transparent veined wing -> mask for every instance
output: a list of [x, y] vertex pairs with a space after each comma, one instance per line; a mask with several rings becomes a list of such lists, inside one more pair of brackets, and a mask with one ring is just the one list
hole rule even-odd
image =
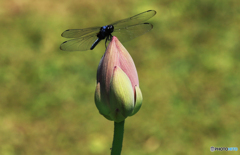
[[77, 38], [88, 35], [89, 33], [89, 35], [93, 33], [97, 34], [100, 30], [101, 27], [90, 27], [92, 28], [78, 29], [69, 29], [65, 31], [61, 34], [62, 37], [69, 38]]
[[66, 51], [83, 51], [90, 50], [90, 49], [92, 45], [98, 38], [96, 34], [93, 34], [85, 36], [70, 40], [64, 42], [60, 45], [60, 49]]
[[150, 10], [143, 12], [134, 16], [132, 16], [132, 17], [117, 21], [111, 24], [108, 25], [113, 25], [114, 27], [115, 28], [113, 29], [118, 28], [129, 26], [136, 25], [142, 23], [147, 20], [154, 16], [156, 13], [156, 11], [154, 10]]
[[112, 35], [115, 36], [122, 42], [128, 41], [133, 39], [144, 34], [149, 31], [153, 28], [153, 25], [149, 23], [142, 23], [140, 24], [134, 25], [121, 28], [115, 29], [114, 28], [114, 33], [113, 31]]

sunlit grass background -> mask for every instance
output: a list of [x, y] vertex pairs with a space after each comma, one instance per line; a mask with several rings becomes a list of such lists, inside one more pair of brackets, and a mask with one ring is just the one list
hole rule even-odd
[[[126, 119], [124, 141], [122, 155], [194, 155], [212, 154], [209, 147], [240, 147], [240, 105], [240, 1], [234, 0], [201, 0], [197, 1], [189, 0], [157, 0], [149, 1], [129, 0], [107, 1], [77, 0], [60, 1], [56, 0], [49, 1], [13, 0], [2, 0], [0, 4], [0, 143], [0, 155], [106, 155], [110, 153], [113, 131], [113, 123], [107, 120], [99, 114], [94, 102], [96, 72], [99, 61], [105, 50], [103, 42], [92, 51], [80, 52], [66, 52], [59, 49], [60, 44], [66, 40], [60, 36], [63, 31], [70, 28], [83, 28], [95, 26], [102, 26], [120, 19], [126, 18], [150, 9], [156, 10], [158, 14], [148, 21], [154, 25], [153, 31], [124, 44], [134, 59], [139, 74], [140, 86], [144, 99], [142, 109], [134, 116]], [[238, 152], [217, 152], [221, 154], [238, 154]]]

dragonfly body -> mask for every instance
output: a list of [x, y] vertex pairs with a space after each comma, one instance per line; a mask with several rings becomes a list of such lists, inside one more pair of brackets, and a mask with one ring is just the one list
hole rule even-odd
[[130, 40], [143, 34], [149, 31], [153, 28], [152, 24], [148, 23], [144, 23], [144, 20], [145, 21], [152, 17], [157, 13], [153, 10], [149, 10], [131, 17], [126, 19], [121, 20], [105, 26], [100, 27], [96, 27], [81, 29], [71, 29], [67, 30], [62, 33], [62, 37], [69, 38], [74, 38], [74, 39], [63, 42], [60, 47], [61, 50], [70, 51], [78, 51], [93, 50], [100, 41], [105, 39], [105, 46], [107, 43], [107, 41], [110, 41], [113, 35], [117, 36], [120, 41], [122, 42]]
[[106, 38], [105, 45], [106, 43], [106, 42], [112, 38], [112, 35], [111, 34], [114, 30], [114, 26], [112, 25], [108, 25], [101, 27], [99, 33], [97, 35], [98, 38], [97, 39], [93, 44], [90, 49], [91, 50], [93, 50], [98, 43], [102, 40]]

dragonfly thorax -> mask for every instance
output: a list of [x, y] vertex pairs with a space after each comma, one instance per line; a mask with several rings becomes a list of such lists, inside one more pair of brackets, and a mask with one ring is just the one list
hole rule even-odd
[[108, 36], [111, 35], [111, 34], [114, 30], [114, 26], [112, 25], [107, 25], [102, 27], [101, 26], [100, 31], [97, 35], [98, 38], [100, 39], [104, 39]]

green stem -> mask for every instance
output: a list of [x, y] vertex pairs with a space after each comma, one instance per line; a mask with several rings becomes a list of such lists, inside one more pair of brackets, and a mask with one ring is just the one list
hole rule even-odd
[[112, 148], [111, 155], [119, 155], [121, 154], [122, 146], [123, 139], [124, 129], [124, 121], [118, 123], [116, 122], [114, 122], [114, 135], [113, 139]]

